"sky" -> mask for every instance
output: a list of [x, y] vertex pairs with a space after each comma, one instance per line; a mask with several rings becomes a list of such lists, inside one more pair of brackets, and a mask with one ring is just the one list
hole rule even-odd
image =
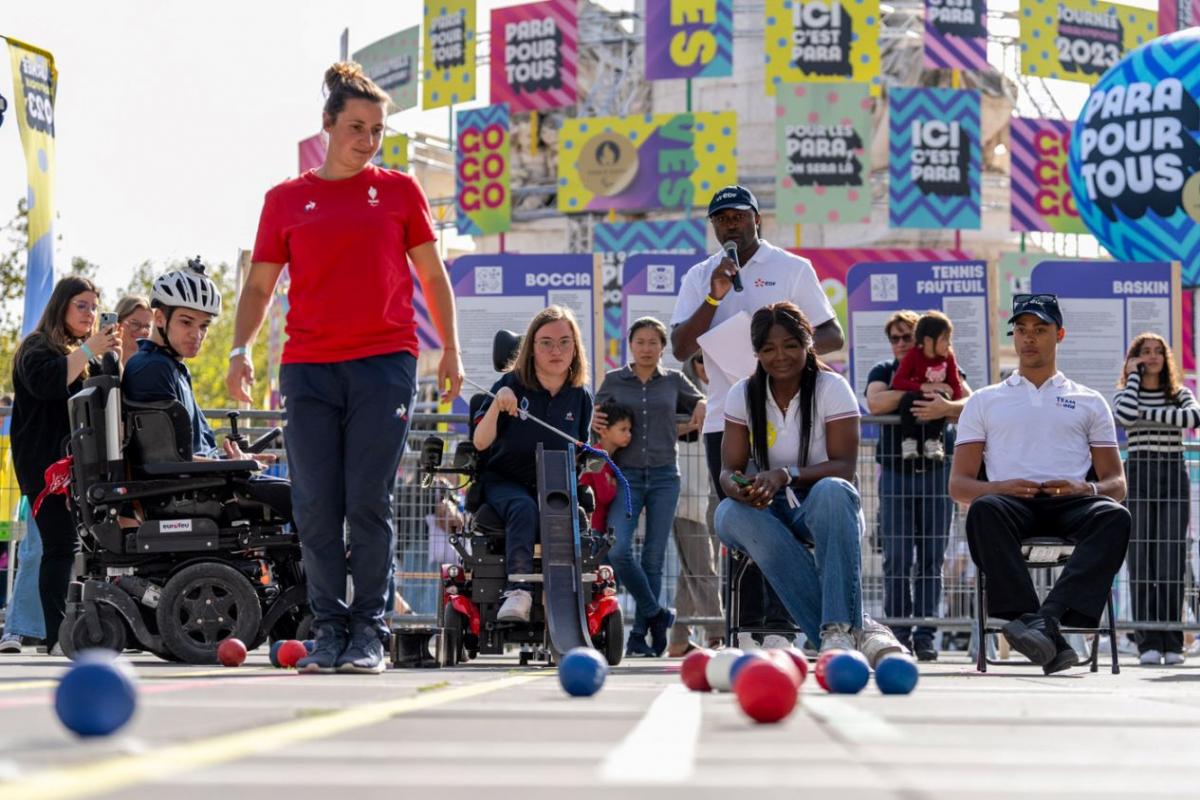
[[[52, 51], [60, 74], [56, 104], [57, 166], [55, 204], [58, 211], [56, 265], [60, 270], [78, 255], [101, 265], [100, 284], [113, 289], [124, 285], [132, 269], [147, 258], [159, 263], [200, 254], [207, 260], [234, 262], [238, 249], [252, 247], [263, 195], [271, 186], [296, 174], [298, 141], [320, 131], [323, 71], [338, 58], [341, 30], [349, 28], [350, 52], [421, 21], [422, 0], [315, 2], [311, 0], [206, 0], [202, 3], [179, 0], [42, 0], [37, 3], [6, 0], [0, 19], [0, 33]], [[28, 183], [15, 115], [11, 107], [0, 127], [0, 221], [11, 219]], [[447, 110], [397, 113], [389, 121], [397, 130], [447, 134]], [[0, 94], [12, 102], [11, 64], [6, 51], [0, 61]], [[492, 7], [513, 5], [512, 1], [478, 0], [479, 25], [486, 31]], [[482, 72], [478, 82], [481, 106], [487, 101], [487, 78]], [[631, 9], [633, 0], [611, 0], [605, 6]]]

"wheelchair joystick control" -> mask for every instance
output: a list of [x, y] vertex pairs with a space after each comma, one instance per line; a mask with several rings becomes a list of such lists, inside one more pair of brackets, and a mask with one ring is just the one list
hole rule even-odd
[[236, 410], [227, 412], [226, 416], [229, 420], [230, 426], [230, 432], [226, 437], [231, 441], [237, 444], [243, 450], [250, 444], [245, 436], [239, 433], [238, 428], [238, 420], [241, 414]]

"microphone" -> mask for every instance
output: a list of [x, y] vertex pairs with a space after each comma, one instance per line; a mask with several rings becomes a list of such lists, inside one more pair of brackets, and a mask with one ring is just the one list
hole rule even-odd
[[736, 269], [732, 277], [732, 284], [735, 292], [743, 292], [743, 285], [739, 274], [740, 268], [740, 264], [738, 259], [737, 246], [735, 242], [731, 241], [726, 241], [723, 246], [727, 257], [731, 259], [735, 265]]

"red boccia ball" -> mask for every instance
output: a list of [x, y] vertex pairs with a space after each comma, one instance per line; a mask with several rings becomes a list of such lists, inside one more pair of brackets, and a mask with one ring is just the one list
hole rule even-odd
[[766, 659], [755, 661], [745, 666], [741, 672], [734, 692], [742, 710], [757, 723], [775, 723], [787, 717], [795, 707], [798, 696], [798, 690], [793, 678], [772, 660]]
[[295, 668], [297, 662], [301, 659], [305, 658], [308, 654], [303, 642], [296, 640], [287, 640], [280, 647], [277, 654], [277, 658], [280, 667], [287, 669]]
[[694, 691], [707, 692], [712, 691], [706, 676], [706, 668], [709, 660], [714, 653], [710, 650], [701, 648], [692, 651], [683, 660], [680, 673], [683, 684], [690, 690]]
[[795, 647], [781, 648], [778, 652], [784, 654], [789, 658], [797, 669], [800, 675], [800, 684], [802, 685], [808, 676], [809, 668], [808, 660], [803, 651]]
[[219, 646], [217, 652], [218, 659], [221, 664], [227, 667], [236, 667], [241, 665], [245, 660], [247, 656], [247, 649], [244, 643], [240, 640], [236, 638], [229, 638], [222, 641]]
[[770, 660], [790, 677], [798, 688], [803, 683], [803, 675], [790, 656], [783, 649], [774, 649], [767, 652]]
[[826, 671], [828, 662], [835, 656], [849, 651], [843, 649], [830, 649], [819, 654], [814, 670], [814, 676], [819, 686], [826, 691], [830, 691], [826, 678]]

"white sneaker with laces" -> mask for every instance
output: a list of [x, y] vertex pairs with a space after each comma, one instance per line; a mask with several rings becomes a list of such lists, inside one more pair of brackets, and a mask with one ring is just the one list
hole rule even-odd
[[865, 655], [873, 670], [886, 655], [908, 653], [907, 649], [899, 642], [889, 628], [871, 619], [868, 615], [864, 614], [862, 628], [856, 630], [857, 649]]
[[916, 439], [903, 439], [901, 442], [901, 455], [903, 460], [908, 460], [917, 458], [919, 454]]
[[497, 614], [497, 621], [504, 622], [529, 622], [532, 603], [532, 595], [530, 591], [521, 589], [513, 589], [504, 593], [505, 600]]
[[746, 632], [739, 632], [737, 638], [737, 648], [746, 651], [761, 649], [761, 645], [753, 638], [753, 634]]
[[764, 637], [763, 646], [764, 649], [785, 649], [791, 646], [792, 642], [782, 635], [776, 634], [769, 634]]
[[1139, 665], [1160, 665], [1163, 660], [1163, 655], [1160, 651], [1154, 650], [1149, 650], [1142, 653], [1139, 657]]
[[946, 455], [943, 443], [940, 439], [931, 439], [924, 442], [923, 450], [925, 458], [932, 460], [941, 461], [945, 459]]
[[0, 654], [20, 654], [22, 651], [21, 641], [19, 636], [6, 637], [0, 641]]
[[1163, 653], [1163, 663], [1167, 666], [1175, 666], [1183, 664], [1186, 659], [1185, 654], [1181, 652], [1170, 651]]
[[821, 634], [820, 652], [837, 649], [844, 650], [857, 650], [849, 623], [832, 623], [822, 627]]

